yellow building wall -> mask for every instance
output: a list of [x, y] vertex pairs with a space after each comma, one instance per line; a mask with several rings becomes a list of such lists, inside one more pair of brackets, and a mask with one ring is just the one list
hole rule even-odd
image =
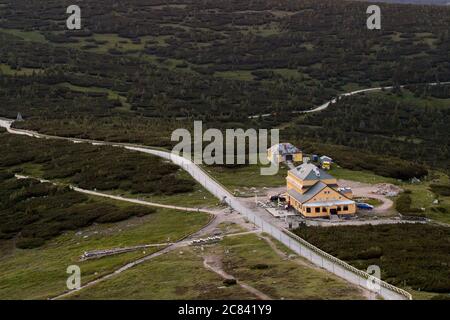
[[333, 189], [329, 187], [326, 187], [316, 195], [313, 198], [306, 202], [307, 203], [324, 201], [331, 200], [346, 200], [347, 198], [338, 192]]
[[[302, 162], [303, 160], [303, 155], [302, 153], [298, 153], [293, 155], [293, 161], [296, 162]], [[273, 158], [273, 154], [271, 149], [270, 148], [267, 152], [267, 156], [268, 160], [272, 162]], [[275, 159], [276, 162], [279, 163], [283, 162], [283, 156], [279, 154], [278, 154]]]
[[[320, 207], [320, 211], [316, 213], [316, 207], [309, 207], [311, 212], [307, 212], [307, 207], [299, 203], [292, 197], [288, 196], [288, 200], [292, 207], [306, 217], [314, 218], [323, 217], [329, 217], [330, 215], [331, 209], [337, 209], [338, 206]], [[347, 198], [336, 191], [330, 187], [326, 187], [314, 197], [310, 200], [305, 203], [306, 204], [316, 202], [326, 201], [331, 200], [347, 200]], [[344, 206], [340, 204], [341, 210], [336, 212], [339, 215], [352, 215], [356, 213], [356, 203], [351, 204], [347, 205], [348, 210], [343, 210]]]
[[[304, 181], [295, 176], [292, 172], [288, 172], [288, 177], [286, 178], [287, 184], [287, 189], [294, 189], [298, 192], [302, 194], [306, 191], [308, 189], [303, 187], [308, 187], [312, 186], [318, 182], [315, 180], [308, 180]], [[337, 180], [333, 178], [334, 179], [322, 179], [321, 181], [326, 184], [329, 185], [337, 184]]]
[[302, 153], [298, 153], [294, 155], [293, 160], [295, 162], [302, 162], [303, 160], [303, 155]]

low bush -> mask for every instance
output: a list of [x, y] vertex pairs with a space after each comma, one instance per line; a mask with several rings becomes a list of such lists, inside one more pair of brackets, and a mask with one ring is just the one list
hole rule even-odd
[[400, 194], [396, 200], [396, 210], [400, 213], [404, 215], [405, 215], [422, 217], [426, 215], [418, 208], [413, 208], [411, 207], [412, 201], [410, 194], [412, 192], [405, 192], [401, 194]]
[[36, 248], [42, 246], [45, 242], [45, 240], [41, 238], [21, 238], [16, 241], [16, 247], [22, 249], [31, 249]]
[[430, 186], [430, 190], [434, 193], [441, 196], [450, 196], [450, 185], [443, 185], [435, 184], [431, 184]]
[[376, 259], [380, 258], [383, 254], [382, 249], [379, 247], [370, 247], [369, 249], [365, 250], [362, 251], [357, 254], [357, 258], [360, 259], [367, 260], [372, 259]]
[[[10, 239], [19, 235], [17, 246], [24, 249], [37, 247], [43, 244], [45, 240], [52, 239], [67, 230], [75, 230], [86, 227], [95, 222], [102, 223], [116, 222], [127, 219], [133, 216], [142, 216], [156, 212], [156, 209], [141, 206], [119, 207], [114, 205], [93, 200], [82, 194], [63, 187], [57, 187], [47, 183], [40, 183], [35, 180], [23, 179], [19, 180], [13, 179], [0, 180], [0, 239]], [[10, 176], [3, 173], [4, 178]]]
[[342, 146], [307, 142], [302, 141], [297, 144], [302, 145], [305, 152], [316, 154], [325, 154], [330, 156], [343, 168], [351, 170], [365, 170], [373, 172], [378, 175], [403, 180], [409, 180], [415, 177], [417, 178], [425, 176], [428, 174], [428, 170], [423, 165], [393, 157], [381, 156], [354, 148]]
[[179, 168], [175, 165], [164, 161], [155, 156], [147, 155], [142, 153], [129, 151], [118, 148], [102, 146], [94, 146], [86, 144], [75, 144], [63, 141], [40, 140], [7, 135], [0, 136], [0, 145], [8, 149], [8, 152], [0, 153], [0, 168], [6, 168], [30, 163], [40, 165], [45, 179], [67, 179], [73, 184], [85, 189], [110, 190], [115, 190], [119, 189], [133, 193], [142, 193], [160, 195], [167, 195], [192, 192], [195, 184], [193, 180], [183, 179], [178, 177]]
[[438, 207], [433, 207], [430, 209], [434, 212], [441, 213], [447, 213], [448, 211], [448, 209], [444, 207], [440, 206], [436, 206]]
[[237, 280], [233, 278], [231, 279], [224, 279], [223, 282], [224, 285], [229, 286], [235, 285], [237, 284]]
[[411, 287], [416, 290], [438, 293], [450, 293], [450, 234], [450, 228], [424, 224], [400, 224], [398, 225], [357, 226], [321, 227], [310, 227], [302, 226], [294, 231], [299, 236], [327, 252], [347, 262], [360, 269], [365, 271], [369, 265], [380, 265], [382, 279], [397, 286]]

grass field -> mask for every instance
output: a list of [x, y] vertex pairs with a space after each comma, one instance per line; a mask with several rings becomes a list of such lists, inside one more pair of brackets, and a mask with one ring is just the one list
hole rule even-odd
[[[223, 285], [223, 279], [202, 266], [202, 255], [222, 255], [225, 271], [238, 279], [250, 285], [276, 299], [355, 299], [362, 298], [359, 291], [322, 270], [300, 265], [290, 260], [284, 260], [278, 256], [268, 244], [254, 235], [246, 235], [229, 238], [218, 244], [206, 247], [206, 251], [196, 247], [183, 248], [140, 265], [108, 281], [74, 294], [71, 298], [80, 299], [100, 299], [104, 298], [133, 299], [255, 299], [254, 295], [250, 294], [237, 285], [227, 287]], [[253, 267], [258, 264], [267, 264], [269, 269], [259, 270]]]
[[44, 299], [61, 293], [66, 290], [66, 268], [70, 265], [80, 265], [83, 284], [102, 275], [108, 273], [130, 261], [144, 255], [149, 254], [156, 249], [141, 251], [81, 262], [79, 258], [85, 251], [130, 246], [143, 244], [162, 243], [179, 239], [201, 228], [209, 219], [208, 215], [200, 213], [185, 213], [172, 210], [158, 209], [157, 213], [141, 218], [135, 218], [114, 224], [91, 226], [80, 233], [74, 232], [69, 232], [48, 242], [45, 246], [36, 249], [26, 250], [14, 249], [13, 243], [8, 241], [0, 242], [1, 249], [0, 264], [0, 299]]
[[245, 70], [234, 70], [230, 71], [224, 71], [216, 72], [213, 74], [217, 77], [221, 77], [222, 78], [236, 80], [249, 81], [254, 80], [254, 76], [252, 75], [251, 71]]
[[398, 182], [396, 179], [380, 176], [368, 171], [356, 171], [342, 168], [337, 166], [338, 165], [333, 165], [331, 170], [328, 172], [337, 179], [341, 179], [357, 181], [365, 183], [373, 184], [384, 183], [390, 183], [397, 184]]
[[181, 250], [175, 251], [163, 256], [158, 257], [151, 261], [146, 262], [114, 278], [90, 288], [81, 291], [69, 297], [72, 299], [144, 299], [161, 300], [184, 299], [215, 299], [219, 300], [230, 299], [254, 299], [253, 295], [245, 291], [240, 286], [235, 286], [227, 287], [223, 285], [223, 279], [219, 276], [203, 267], [202, 259], [193, 252], [191, 248], [184, 248]]
[[250, 188], [277, 187], [285, 185], [288, 168], [284, 165], [281, 165], [277, 175], [261, 175], [260, 171], [261, 167], [260, 165], [248, 165], [238, 168], [230, 168], [211, 166], [206, 167], [205, 170], [222, 184], [233, 192], [235, 189]]
[[[283, 259], [273, 250], [265, 240], [259, 238], [255, 235], [242, 235], [244, 236], [226, 238], [218, 248], [212, 248], [224, 257], [223, 262], [225, 270], [237, 278], [276, 299], [363, 299], [361, 292], [353, 286], [323, 270], [313, 267], [307, 262], [301, 258], [296, 258], [301, 264], [289, 259]], [[292, 252], [274, 239], [273, 242], [281, 251], [291, 254]], [[261, 269], [255, 268], [259, 264], [267, 265], [268, 269]]]
[[[404, 184], [400, 186], [406, 190], [410, 190], [412, 194], [410, 194], [412, 201], [411, 208], [424, 208], [425, 216], [431, 219], [449, 224], [450, 224], [450, 196], [441, 196], [437, 195], [430, 190], [430, 184], [449, 184], [450, 182], [449, 177], [443, 173], [433, 172], [433, 177], [429, 179], [416, 184]], [[433, 203], [436, 199], [440, 200], [438, 204]], [[437, 208], [443, 208], [444, 212], [440, 212]]]
[[[274, 187], [285, 186], [288, 167], [282, 164], [277, 174], [270, 176], [264, 176], [260, 174], [260, 170], [261, 166], [257, 165], [250, 165], [240, 168], [206, 167], [207, 172], [232, 191], [235, 189], [250, 188]], [[398, 181], [394, 179], [380, 176], [368, 171], [355, 171], [346, 169], [333, 165], [333, 169], [328, 172], [338, 179], [343, 179], [356, 181], [373, 184], [382, 183], [393, 183], [397, 185]]]
[[104, 93], [108, 94], [108, 99], [113, 100], [119, 100], [126, 108], [130, 107], [130, 104], [126, 102], [126, 97], [112, 90], [103, 88], [95, 87], [84, 87], [73, 85], [69, 83], [66, 82], [64, 83], [59, 84], [71, 90], [72, 91], [86, 93], [92, 92], [99, 93]]
[[3, 32], [21, 38], [26, 41], [28, 41], [44, 43], [48, 42], [44, 36], [40, 32], [36, 31], [24, 31], [16, 29], [6, 29], [0, 28], [0, 32]]
[[[208, 191], [204, 188], [198, 183], [196, 183], [192, 192], [171, 195], [169, 196], [157, 195], [159, 196], [149, 196], [143, 195], [143, 199], [153, 202], [164, 204], [168, 204], [181, 206], [188, 207], [210, 207], [219, 205], [219, 200]], [[179, 170], [177, 173], [177, 177], [181, 179], [193, 179], [187, 172], [183, 170]]]
[[417, 97], [410, 91], [406, 89], [402, 89], [402, 95], [398, 96], [390, 91], [382, 92], [377, 92], [367, 93], [372, 96], [373, 96], [387, 99], [393, 103], [397, 103], [399, 101], [422, 107], [426, 107], [429, 106], [447, 108], [450, 106], [450, 99], [441, 99], [433, 97]]
[[40, 69], [26, 68], [21, 68], [17, 70], [16, 69], [12, 69], [9, 65], [5, 64], [0, 64], [0, 74], [9, 75], [15, 75], [24, 76], [31, 75], [34, 73], [32, 72], [38, 73], [43, 70]]

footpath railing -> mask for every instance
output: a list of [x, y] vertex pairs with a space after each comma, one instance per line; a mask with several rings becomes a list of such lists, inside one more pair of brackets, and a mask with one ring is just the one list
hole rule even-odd
[[[129, 144], [101, 142], [100, 143], [119, 146], [131, 150], [152, 154], [171, 161], [185, 170], [199, 183], [215, 196], [224, 201], [232, 208], [241, 214], [249, 221], [253, 223], [267, 233], [304, 258], [353, 284], [360, 286], [378, 294], [385, 299], [394, 300], [412, 300], [411, 294], [404, 290], [387, 283], [372, 276], [323, 251], [295, 234], [285, 229], [273, 225], [265, 220], [249, 208], [244, 206], [240, 200], [235, 197], [219, 182], [206, 171], [189, 160], [180, 156], [173, 154], [169, 151], [143, 146], [134, 146]], [[36, 137], [42, 137], [53, 138], [53, 136], [43, 135], [38, 133], [25, 130], [12, 129], [10, 132], [20, 134], [31, 133]], [[75, 141], [94, 142], [90, 140], [71, 138], [54, 137], [54, 138]]]
[[163, 151], [153, 150], [145, 148], [140, 148], [126, 147], [126, 148], [150, 153], [172, 161], [188, 172], [191, 176], [216, 197], [226, 202], [229, 206], [243, 215], [246, 219], [262, 229], [262, 231], [267, 233], [304, 258], [338, 276], [356, 285], [360, 286], [378, 294], [385, 299], [394, 300], [412, 300], [411, 294], [406, 291], [374, 277], [366, 272], [360, 270], [318, 248], [295, 234], [285, 229], [276, 226], [266, 221], [260, 216], [247, 207], [243, 205], [241, 201], [235, 197], [213, 177], [201, 167], [196, 165], [189, 160], [180, 156]]

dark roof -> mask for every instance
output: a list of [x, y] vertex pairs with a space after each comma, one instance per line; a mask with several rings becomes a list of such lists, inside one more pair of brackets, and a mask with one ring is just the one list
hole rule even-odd
[[311, 199], [326, 187], [328, 185], [320, 181], [315, 184], [307, 191], [303, 194], [301, 194], [295, 190], [294, 189], [290, 189], [288, 190], [288, 194], [294, 198], [301, 203], [302, 203], [306, 202]]
[[313, 164], [309, 163], [305, 163], [295, 168], [290, 170], [290, 172], [294, 174], [294, 175], [302, 180], [316, 180], [329, 179], [333, 179], [335, 178], [323, 170], [319, 168]]
[[275, 154], [279, 154], [283, 155], [290, 154], [294, 154], [301, 153], [301, 150], [289, 143], [281, 143], [271, 147], [270, 150]]

